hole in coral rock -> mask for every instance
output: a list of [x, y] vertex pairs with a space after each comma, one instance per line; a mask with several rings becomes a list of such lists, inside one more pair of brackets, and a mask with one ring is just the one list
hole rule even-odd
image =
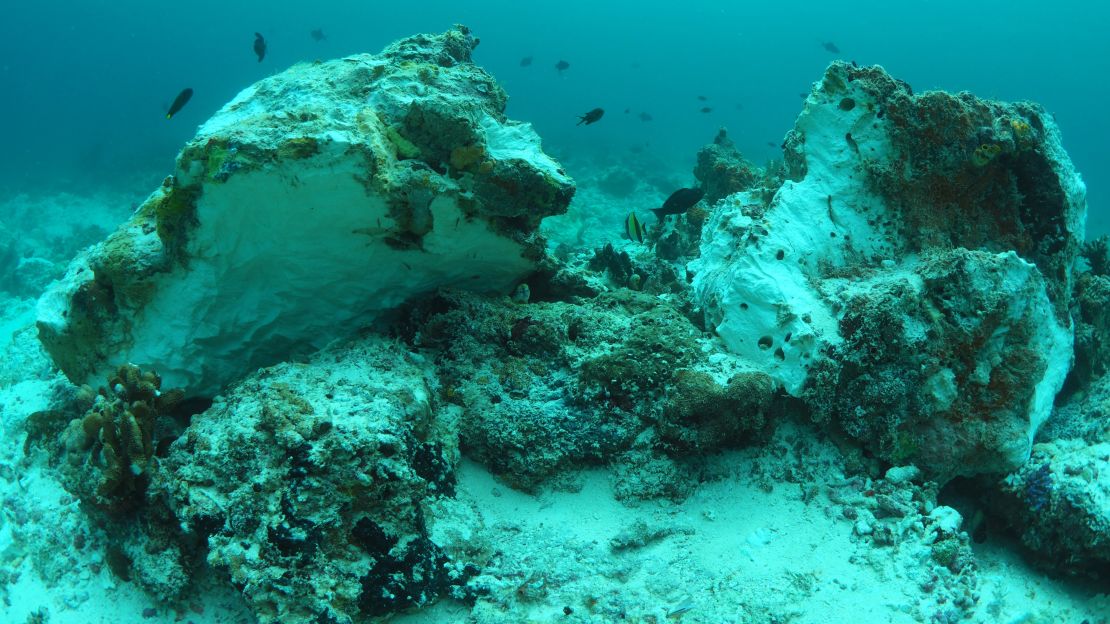
[[773, 338], [770, 336], [762, 336], [758, 341], [758, 345], [760, 348], [765, 350], [770, 348], [773, 344]]

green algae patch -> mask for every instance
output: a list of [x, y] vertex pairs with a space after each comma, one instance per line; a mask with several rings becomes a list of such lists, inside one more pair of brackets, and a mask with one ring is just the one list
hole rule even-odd
[[172, 188], [164, 195], [156, 200], [153, 209], [156, 220], [156, 231], [169, 256], [175, 258], [180, 258], [189, 231], [197, 225], [196, 208], [196, 203], [201, 193], [199, 186], [191, 186], [180, 188]]
[[[272, 160], [276, 150], [265, 150], [249, 145], [243, 145], [225, 138], [214, 138], [188, 146], [183, 150], [179, 160], [179, 171], [195, 171], [202, 172], [203, 182], [218, 183], [226, 182], [231, 175], [244, 173], [258, 168], [260, 164]], [[302, 139], [294, 139], [290, 142], [300, 141]], [[198, 169], [193, 169], [193, 165], [198, 165]], [[296, 148], [303, 150], [303, 145]]]
[[420, 157], [421, 153], [420, 149], [411, 141], [402, 136], [398, 130], [392, 126], [385, 126], [385, 130], [386, 136], [390, 143], [393, 147], [398, 158], [405, 159], [416, 159]]
[[309, 158], [319, 153], [319, 144], [316, 138], [310, 137], [299, 137], [288, 140], [280, 145], [277, 150], [277, 155], [280, 160], [300, 160]]

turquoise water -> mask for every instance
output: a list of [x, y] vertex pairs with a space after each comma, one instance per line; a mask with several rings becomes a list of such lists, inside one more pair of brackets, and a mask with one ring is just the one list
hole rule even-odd
[[[1040, 102], [1057, 117], [1067, 149], [1089, 186], [1091, 234], [1110, 231], [1108, 210], [1110, 117], [1104, 112], [1110, 97], [1110, 43], [1103, 30], [1110, 8], [1088, 1], [886, 2], [829, 3], [645, 2], [447, 2], [440, 0], [399, 4], [317, 1], [148, 3], [147, 1], [27, 3], [6, 7], [0, 26], [0, 114], [5, 122], [0, 163], [0, 193], [86, 189], [97, 185], [144, 195], [170, 168], [178, 149], [210, 115], [246, 85], [297, 62], [379, 50], [393, 40], [418, 32], [440, 32], [457, 22], [470, 26], [481, 40], [475, 59], [500, 80], [510, 94], [509, 117], [533, 122], [551, 153], [567, 161], [569, 170], [622, 157], [668, 172], [689, 172], [697, 148], [710, 141], [719, 126], [727, 126], [742, 151], [758, 163], [778, 154], [778, 145], [800, 109], [800, 96], [835, 57], [883, 66], [918, 89], [970, 90], [983, 97]], [[163, 118], [168, 103], [186, 85], [196, 91], [191, 103], [171, 122]], [[597, 106], [607, 110], [603, 122], [576, 128], [577, 116]], [[259, 64], [251, 49], [256, 30], [268, 40], [268, 56]], [[317, 27], [328, 37], [317, 43], [309, 34]], [[554, 65], [562, 59], [571, 66], [560, 74]], [[824, 49], [823, 41], [836, 44], [839, 54]], [[533, 64], [521, 68], [520, 59], [531, 56]]]

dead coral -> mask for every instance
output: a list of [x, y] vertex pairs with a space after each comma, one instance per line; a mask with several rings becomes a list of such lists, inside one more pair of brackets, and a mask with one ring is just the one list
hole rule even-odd
[[673, 387], [670, 391], [657, 428], [664, 447], [671, 452], [701, 452], [714, 450], [735, 441], [745, 432], [761, 428], [765, 421], [765, 413], [773, 397], [774, 384], [769, 376], [761, 372], [740, 373], [734, 376], [723, 387], [706, 373], [694, 370], [685, 370], [678, 373]]
[[753, 188], [761, 181], [764, 172], [744, 158], [736, 148], [732, 140], [728, 138], [726, 128], [721, 128], [711, 144], [705, 146], [698, 151], [694, 175], [702, 184], [706, 191], [704, 201], [709, 205], [728, 195]]

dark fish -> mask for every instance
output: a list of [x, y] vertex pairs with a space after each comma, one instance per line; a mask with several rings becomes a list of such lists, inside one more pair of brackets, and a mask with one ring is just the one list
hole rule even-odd
[[639, 119], [644, 122], [652, 121], [652, 117], [649, 113], [645, 112], [641, 112], [639, 115]]
[[323, 28], [317, 28], [310, 31], [310, 36], [314, 41], [319, 42], [327, 38], [322, 29]]
[[626, 218], [625, 225], [625, 233], [628, 238], [636, 242], [643, 243], [646, 232], [646, 226], [639, 222], [634, 212], [630, 212]]
[[170, 119], [183, 108], [193, 95], [193, 90], [190, 88], [185, 88], [177, 96], [170, 106], [166, 114], [166, 119]]
[[743, 104], [741, 103], [736, 103], [734, 107], [736, 111], [742, 111], [744, 108]]
[[702, 95], [698, 95], [697, 98], [700, 101], [707, 101], [708, 99], [706, 96]]
[[624, 111], [625, 114], [629, 114], [631, 111], [631, 109], [630, 108], [626, 108]]
[[604, 114], [604, 110], [600, 108], [595, 108], [581, 116], [580, 115], [580, 120], [577, 125], [582, 125], [584, 122], [587, 126], [600, 120]]
[[700, 109], [701, 114], [702, 113], [708, 113], [712, 112], [713, 108], [708, 106]]
[[561, 60], [554, 66], [560, 74], [565, 70], [569, 68], [570, 64], [565, 60]]
[[533, 61], [533, 56], [526, 56], [521, 59], [519, 63], [520, 67], [527, 67], [531, 65]]
[[265, 40], [261, 34], [256, 32], [253, 47], [254, 52], [258, 57], [258, 62], [262, 62], [265, 56], [267, 48], [267, 45]]
[[668, 215], [685, 213], [691, 207], [701, 200], [704, 195], [704, 190], [700, 188], [683, 188], [673, 192], [664, 203], [662, 207], [651, 209], [661, 221]]
[[808, 93], [801, 92], [799, 95], [800, 98], [804, 99], [808, 97]]
[[839, 54], [840, 52], [839, 48], [833, 42], [829, 41], [830, 42], [822, 42], [821, 44], [824, 49], [829, 52], [835, 54]]
[[772, 147], [773, 148], [778, 147], [774, 142], [770, 142], [770, 141], [766, 143], [768, 147]]

